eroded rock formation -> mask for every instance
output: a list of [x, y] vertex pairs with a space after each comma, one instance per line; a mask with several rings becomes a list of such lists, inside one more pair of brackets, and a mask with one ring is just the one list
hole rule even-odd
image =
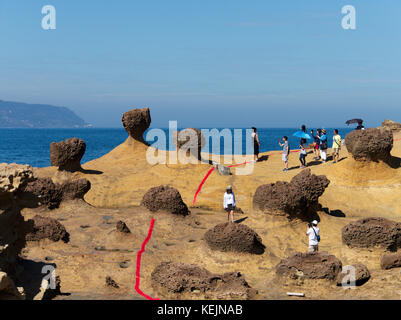
[[384, 128], [369, 128], [366, 130], [355, 130], [348, 134], [345, 139], [346, 143], [347, 150], [351, 153], [353, 158], [357, 161], [376, 161], [374, 162], [382, 161], [387, 162], [392, 158], [390, 153], [393, 147], [393, 134], [391, 130]]
[[149, 210], [153, 212], [162, 211], [166, 211], [174, 214], [183, 215], [188, 215], [189, 211], [187, 205], [183, 201], [181, 196], [178, 190], [172, 187], [167, 185], [168, 186], [162, 186], [154, 187], [147, 191], [142, 200], [141, 205], [146, 207]]
[[342, 239], [345, 244], [351, 247], [360, 247], [362, 248], [379, 247], [394, 251], [401, 247], [401, 224], [393, 221], [382, 218], [377, 218], [373, 217], [371, 218], [366, 218], [352, 222], [345, 226], [342, 230]]
[[201, 158], [201, 150], [205, 145], [206, 141], [204, 136], [200, 130], [196, 128], [187, 128], [175, 133], [173, 137], [173, 142], [177, 147], [179, 149], [185, 151], [187, 155], [191, 155], [195, 157], [200, 160]]
[[311, 169], [306, 169], [297, 175], [289, 182], [277, 181], [279, 182], [262, 185], [258, 187], [253, 198], [253, 207], [262, 211], [267, 214], [278, 215], [284, 215], [290, 218], [310, 219], [320, 207], [318, 200], [328, 186], [330, 182], [325, 176], [317, 176], [311, 173]]
[[151, 123], [151, 119], [150, 112], [149, 108], [144, 108], [142, 109], [133, 109], [129, 111], [124, 113], [122, 118], [122, 122], [125, 129], [132, 138], [141, 142], [145, 143], [143, 136], [144, 132], [148, 129]]
[[386, 270], [394, 268], [400, 268], [401, 266], [401, 252], [395, 252], [397, 253], [392, 253], [384, 254], [381, 258], [381, 267]]
[[258, 292], [250, 287], [240, 272], [233, 272], [220, 275], [213, 274], [206, 269], [196, 265], [170, 262], [164, 262], [155, 268], [151, 275], [152, 283], [153, 287], [157, 290], [161, 289], [162, 294], [167, 294], [180, 295], [191, 294], [193, 298], [197, 298], [200, 293], [207, 299], [249, 299], [256, 295]]
[[382, 127], [387, 128], [393, 131], [400, 131], [401, 129], [401, 123], [398, 123], [394, 121], [390, 120], [384, 120], [382, 123]]
[[50, 155], [51, 165], [58, 167], [59, 170], [72, 172], [82, 170], [80, 162], [85, 152], [86, 148], [86, 143], [81, 139], [76, 138], [72, 138], [64, 141], [58, 142], [52, 142], [50, 145]]
[[63, 225], [55, 219], [47, 217], [36, 215], [31, 221], [33, 222], [33, 226], [31, 231], [26, 235], [26, 241], [38, 241], [42, 239], [48, 239], [56, 242], [61, 240], [66, 243], [69, 242], [69, 238], [70, 236]]
[[[369, 280], [371, 276], [369, 271], [367, 267], [365, 265], [361, 264], [355, 264], [348, 266], [344, 266], [342, 272], [339, 273], [337, 279], [337, 285], [340, 286], [351, 286], [353, 285], [360, 286], [364, 284]], [[356, 276], [353, 278], [351, 277]]]
[[336, 280], [339, 272], [342, 270], [342, 262], [334, 256], [329, 254], [326, 252], [302, 253], [299, 252], [281, 261], [276, 267], [276, 274], [281, 275], [288, 276], [292, 278], [321, 279]]
[[222, 223], [209, 230], [205, 234], [204, 239], [211, 249], [226, 252], [232, 251], [237, 252], [246, 252], [256, 254], [263, 254], [265, 250], [265, 246], [263, 245], [261, 237], [254, 231], [246, 225], [233, 223]]
[[125, 222], [121, 221], [118, 221], [116, 225], [116, 227], [117, 231], [123, 233], [127, 234], [131, 233], [130, 229], [128, 227]]

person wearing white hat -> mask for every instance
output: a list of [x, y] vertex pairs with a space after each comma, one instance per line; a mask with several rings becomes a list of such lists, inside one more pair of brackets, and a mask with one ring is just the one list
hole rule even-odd
[[320, 234], [320, 229], [317, 227], [318, 223], [315, 219], [310, 225], [309, 223], [308, 229], [306, 234], [309, 236], [309, 247], [308, 252], [317, 252], [318, 250], [318, 245], [320, 241], [320, 237], [319, 232]]
[[224, 195], [223, 202], [223, 206], [225, 210], [227, 213], [228, 222], [234, 223], [234, 212], [236, 204], [235, 197], [234, 192], [233, 194], [232, 187], [230, 186], [228, 186]]

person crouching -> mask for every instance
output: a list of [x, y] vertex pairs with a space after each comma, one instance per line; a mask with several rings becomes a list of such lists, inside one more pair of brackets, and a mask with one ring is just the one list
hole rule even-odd
[[234, 223], [234, 212], [236, 204], [235, 200], [235, 196], [232, 190], [232, 186], [228, 186], [224, 195], [223, 205], [225, 210], [227, 213], [228, 222]]

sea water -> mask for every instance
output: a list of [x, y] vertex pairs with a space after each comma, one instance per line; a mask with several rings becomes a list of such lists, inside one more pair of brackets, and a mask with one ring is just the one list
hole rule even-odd
[[[122, 128], [96, 128], [74, 129], [10, 129], [0, 129], [0, 162], [26, 164], [36, 167], [43, 167], [50, 166], [50, 142], [58, 142], [70, 138], [75, 137], [83, 139], [86, 143], [87, 148], [84, 156], [81, 162], [84, 163], [102, 156], [106, 154], [126, 140], [127, 136], [127, 132]], [[288, 136], [291, 149], [298, 149], [300, 139], [291, 135], [300, 129], [294, 128], [258, 128], [259, 139], [261, 144], [260, 149], [260, 153], [281, 149], [277, 141], [284, 136]], [[243, 128], [241, 154], [246, 154], [246, 135], [245, 131], [250, 128]], [[329, 146], [330, 148], [334, 129], [327, 129], [328, 135]], [[342, 138], [353, 129], [348, 128], [339, 129]], [[220, 154], [224, 153], [223, 139], [221, 139]], [[235, 142], [233, 138], [232, 145], [233, 153], [239, 153], [237, 148], [233, 147]], [[169, 146], [167, 138], [167, 149], [174, 149], [174, 146]], [[208, 150], [202, 150], [205, 152], [212, 152], [211, 146]], [[168, 138], [168, 129], [163, 129], [166, 134]], [[234, 127], [231, 134], [234, 138]], [[147, 141], [151, 144], [155, 141]], [[307, 142], [312, 143], [313, 139]], [[146, 138], [146, 131], [144, 135]]]

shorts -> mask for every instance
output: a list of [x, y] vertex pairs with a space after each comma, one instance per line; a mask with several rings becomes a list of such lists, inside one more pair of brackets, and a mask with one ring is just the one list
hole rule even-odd
[[319, 144], [315, 144], [314, 146], [314, 150], [319, 150]]
[[288, 162], [288, 155], [286, 154], [282, 154], [282, 159], [284, 162]]
[[235, 210], [235, 207], [231, 206], [233, 205], [228, 205], [227, 209], [226, 207], [225, 210], [228, 214], [229, 212], [230, 214], [230, 212]]
[[308, 252], [312, 253], [313, 252], [318, 252], [318, 245], [310, 245], [308, 249]]
[[338, 148], [333, 148], [333, 154], [338, 155], [339, 155], [340, 149]]

